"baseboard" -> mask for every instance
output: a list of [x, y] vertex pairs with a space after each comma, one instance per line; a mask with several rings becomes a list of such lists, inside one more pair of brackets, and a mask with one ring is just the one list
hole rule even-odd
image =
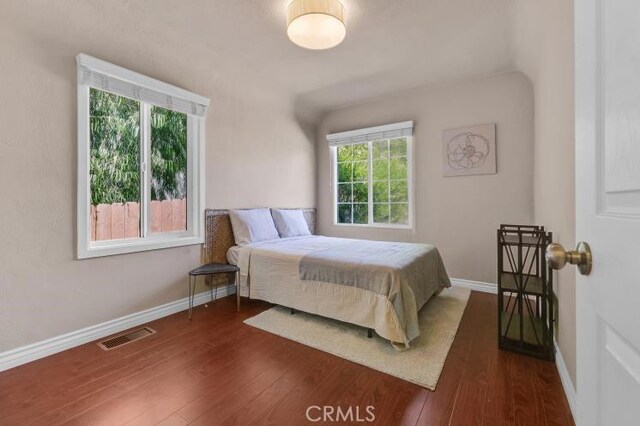
[[570, 407], [574, 420], [575, 422], [576, 416], [575, 408], [576, 402], [576, 391], [563, 358], [559, 347], [557, 343], [554, 338], [554, 344], [556, 352], [555, 357], [557, 369], [561, 380], [562, 385]]
[[[188, 309], [188, 297], [146, 310], [128, 315], [109, 321], [38, 342], [0, 353], [0, 372], [59, 352], [60, 352], [146, 323]], [[211, 301], [209, 290], [196, 294], [194, 301], [194, 307]], [[217, 299], [235, 293], [235, 285], [220, 286], [217, 291]]]
[[455, 286], [467, 288], [475, 291], [488, 293], [497, 294], [497, 285], [495, 284], [470, 280], [455, 278], [450, 279], [452, 285]]

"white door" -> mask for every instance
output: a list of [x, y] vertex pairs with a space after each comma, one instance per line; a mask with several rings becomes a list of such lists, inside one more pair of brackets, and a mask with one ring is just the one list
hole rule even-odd
[[577, 275], [577, 424], [582, 425], [640, 425], [640, 0], [575, 0], [576, 156], [576, 238], [589, 243], [593, 253], [593, 270], [589, 276]]

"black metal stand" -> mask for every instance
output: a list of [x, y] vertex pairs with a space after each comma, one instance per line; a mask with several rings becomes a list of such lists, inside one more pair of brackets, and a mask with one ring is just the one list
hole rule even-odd
[[[240, 281], [239, 268], [233, 265], [225, 264], [211, 263], [199, 267], [189, 272], [189, 300], [188, 319], [191, 320], [192, 316], [196, 285], [197, 277], [201, 275], [210, 276], [220, 274], [229, 274], [233, 273], [235, 277], [237, 307], [238, 313], [240, 309]], [[215, 287], [215, 298], [214, 295], [213, 284], [211, 284], [211, 298], [212, 302], [217, 299], [217, 284]]]
[[498, 250], [498, 323], [499, 337], [498, 342], [500, 348], [548, 360], [554, 360], [553, 330], [553, 303], [552, 274], [547, 266], [544, 254], [547, 245], [552, 242], [552, 233], [546, 233], [543, 226], [511, 225], [501, 225], [497, 232]]

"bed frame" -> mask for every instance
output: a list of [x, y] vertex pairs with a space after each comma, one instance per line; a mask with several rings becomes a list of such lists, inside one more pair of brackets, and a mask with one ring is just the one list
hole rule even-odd
[[[202, 252], [202, 264], [215, 263], [228, 264], [226, 254], [229, 248], [235, 245], [233, 232], [228, 210], [218, 209], [205, 209], [205, 240]], [[306, 221], [312, 234], [316, 235], [316, 209], [312, 208], [302, 208], [300, 209], [288, 209], [291, 210], [302, 210]]]

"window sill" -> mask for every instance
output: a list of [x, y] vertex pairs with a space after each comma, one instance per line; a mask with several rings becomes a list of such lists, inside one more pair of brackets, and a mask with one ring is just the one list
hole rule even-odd
[[169, 248], [201, 244], [205, 242], [203, 237], [186, 236], [176, 237], [170, 237], [147, 239], [118, 240], [114, 241], [106, 241], [98, 243], [93, 243], [86, 247], [78, 247], [77, 259], [93, 258], [107, 256], [122, 254], [148, 251]]
[[391, 229], [402, 230], [412, 230], [414, 226], [410, 225], [405, 225], [383, 224], [363, 224], [341, 223], [333, 223], [334, 226], [343, 227], [371, 228]]

